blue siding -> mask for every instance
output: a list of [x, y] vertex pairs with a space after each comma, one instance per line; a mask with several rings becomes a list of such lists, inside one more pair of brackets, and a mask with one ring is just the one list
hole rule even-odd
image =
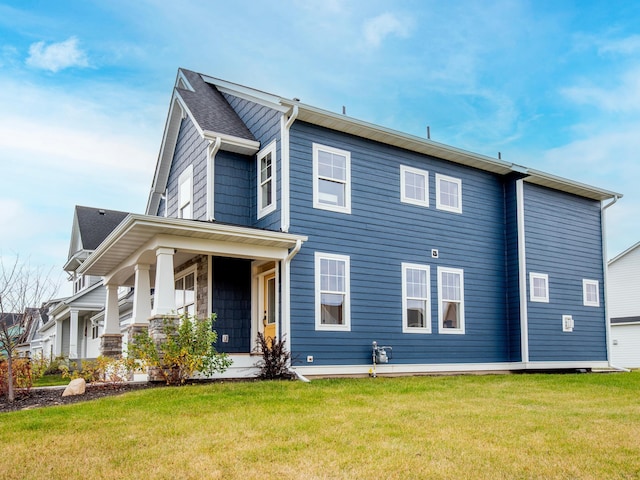
[[[296, 121], [291, 130], [291, 232], [309, 235], [309, 240], [292, 262], [292, 300], [291, 311], [292, 349], [299, 362], [308, 355], [314, 355], [314, 364], [361, 364], [370, 362], [371, 341], [393, 346], [393, 363], [432, 363], [501, 362], [509, 360], [505, 273], [504, 192], [502, 179], [494, 175]], [[314, 255], [316, 251], [349, 255], [351, 264], [351, 332], [315, 331], [314, 312]], [[351, 151], [352, 215], [312, 209], [312, 141]], [[402, 334], [401, 267], [402, 261], [431, 265], [432, 334]], [[438, 265], [464, 269], [466, 335], [437, 334], [437, 269]], [[400, 202], [400, 164], [429, 170], [430, 208], [425, 208]], [[435, 172], [462, 178], [463, 214], [458, 214], [435, 209]], [[440, 258], [432, 260], [430, 251], [439, 249]]]
[[229, 152], [219, 151], [215, 159], [215, 175], [214, 198], [215, 217], [216, 221], [245, 226], [252, 226], [252, 218], [254, 218], [255, 207], [252, 202], [251, 174], [255, 171], [253, 158]]
[[[178, 183], [180, 175], [189, 165], [193, 165], [193, 218], [197, 220], [206, 220], [206, 163], [208, 142], [202, 139], [194, 125], [188, 117], [182, 120], [167, 184], [167, 199], [168, 203], [167, 216], [172, 217], [178, 217]], [[164, 216], [164, 205], [161, 205], [162, 210], [158, 209], [158, 215]]]
[[[549, 275], [549, 303], [528, 302], [529, 345], [531, 361], [552, 361], [575, 360], [594, 361], [607, 359], [606, 348], [601, 227], [601, 211], [599, 202], [525, 183], [525, 222], [527, 269], [527, 283], [529, 272], [543, 273]], [[600, 307], [583, 307], [582, 279], [591, 279], [600, 281]], [[573, 315], [575, 327], [573, 332], [562, 332], [562, 315]], [[527, 290], [527, 300], [531, 296]]]
[[506, 264], [505, 270], [507, 286], [507, 306], [509, 341], [509, 355], [510, 361], [517, 362], [522, 360], [521, 349], [520, 304], [519, 271], [518, 240], [517, 211], [516, 182], [517, 178], [514, 176], [508, 176], [505, 180], [505, 220]]
[[274, 230], [280, 230], [281, 214], [281, 170], [280, 119], [282, 114], [278, 111], [232, 95], [224, 94], [225, 98], [247, 126], [254, 136], [260, 143], [261, 149], [267, 146], [276, 139], [276, 187], [277, 209], [273, 212], [257, 220], [257, 183], [256, 158], [253, 159], [250, 181], [250, 200], [252, 208], [252, 225], [258, 228]]
[[[250, 260], [218, 257], [213, 257], [213, 280], [212, 311], [218, 315], [214, 328], [218, 334], [218, 340], [215, 347], [219, 352], [232, 353], [246, 353], [250, 351], [251, 319], [251, 264]], [[229, 343], [222, 343], [222, 337], [225, 334], [229, 335]]]

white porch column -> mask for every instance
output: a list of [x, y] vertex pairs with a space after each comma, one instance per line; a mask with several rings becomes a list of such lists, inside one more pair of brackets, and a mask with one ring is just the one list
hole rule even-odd
[[101, 354], [105, 356], [118, 356], [122, 354], [122, 336], [120, 332], [119, 312], [118, 301], [118, 287], [115, 285], [105, 284], [106, 293], [106, 297], [104, 323], [104, 331], [101, 337]]
[[135, 267], [135, 279], [133, 304], [132, 323], [138, 325], [148, 324], [151, 313], [150, 279], [149, 274], [150, 266], [145, 264], [137, 264]]
[[175, 298], [175, 286], [173, 258], [175, 249], [162, 247], [156, 250], [156, 255], [157, 259], [154, 296], [154, 304], [152, 312], [152, 316], [159, 316], [175, 314], [176, 309]]
[[70, 324], [69, 347], [69, 359], [75, 359], [79, 358], [78, 351], [78, 310], [70, 310]]
[[54, 352], [54, 356], [58, 356], [62, 355], [63, 328], [62, 321], [60, 320], [56, 320], [55, 327], [55, 337]]

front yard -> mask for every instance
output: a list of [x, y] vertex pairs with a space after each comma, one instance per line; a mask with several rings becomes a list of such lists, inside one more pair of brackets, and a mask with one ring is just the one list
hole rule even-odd
[[298, 382], [228, 382], [172, 388], [149, 389], [84, 403], [0, 415], [0, 479], [84, 479], [161, 478], [174, 479], [235, 478], [250, 479], [293, 478], [307, 479], [378, 478], [571, 479], [640, 478], [640, 371], [628, 374], [515, 375], [316, 380], [309, 384]]

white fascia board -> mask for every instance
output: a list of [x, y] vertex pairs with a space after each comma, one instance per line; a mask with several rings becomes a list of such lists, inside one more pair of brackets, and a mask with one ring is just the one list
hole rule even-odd
[[205, 82], [215, 86], [220, 92], [235, 96], [282, 112], [288, 111], [289, 107], [286, 107], [281, 104], [281, 97], [262, 91], [205, 75], [201, 75], [201, 77]]
[[181, 88], [180, 85], [181, 82], [185, 85], [186, 89], [195, 92], [195, 90], [192, 86], [189, 81], [184, 74], [182, 70], [183, 69], [178, 69], [178, 71], [176, 79], [174, 86], [174, 88]]
[[555, 189], [561, 191], [592, 199], [601, 201], [613, 198], [621, 198], [624, 196], [620, 193], [614, 192], [596, 187], [557, 176], [544, 172], [532, 169], [527, 169], [528, 176], [524, 178], [526, 182]]

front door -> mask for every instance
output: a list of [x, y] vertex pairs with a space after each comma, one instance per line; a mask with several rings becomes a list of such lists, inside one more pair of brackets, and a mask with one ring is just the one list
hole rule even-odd
[[263, 277], [263, 320], [264, 336], [266, 341], [270, 345], [272, 340], [276, 338], [276, 282], [275, 273], [271, 273]]

